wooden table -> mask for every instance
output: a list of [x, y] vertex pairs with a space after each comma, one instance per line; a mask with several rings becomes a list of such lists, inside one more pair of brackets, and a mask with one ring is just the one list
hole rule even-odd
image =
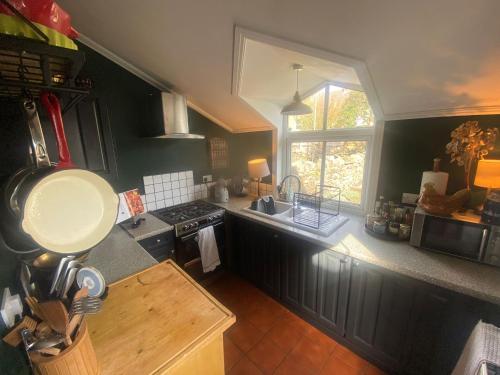
[[100, 313], [89, 317], [87, 321], [91, 338], [103, 375], [135, 374], [224, 374], [223, 332], [235, 322], [235, 316], [171, 261], [166, 261], [109, 286], [109, 294]]

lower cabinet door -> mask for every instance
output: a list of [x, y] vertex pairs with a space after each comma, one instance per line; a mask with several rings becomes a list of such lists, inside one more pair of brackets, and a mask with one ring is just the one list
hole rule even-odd
[[340, 335], [343, 336], [345, 332], [345, 325], [347, 310], [350, 280], [351, 266], [351, 258], [341, 254], [328, 250], [323, 250], [319, 256], [318, 298], [318, 320], [326, 327]]
[[262, 273], [260, 283], [261, 288], [270, 295], [276, 298], [280, 298], [280, 269], [281, 271], [280, 262], [280, 242], [283, 237], [277, 232], [263, 227], [264, 250], [261, 254], [261, 259], [262, 265], [260, 268]]
[[349, 308], [347, 322], [346, 337], [358, 347], [394, 371], [400, 372], [403, 362], [406, 348], [409, 344], [409, 335], [411, 327], [412, 309], [415, 302], [416, 289], [413, 280], [407, 279], [373, 266], [356, 261], [353, 261]]
[[291, 305], [304, 314], [314, 318], [317, 316], [317, 297], [319, 262], [319, 257], [320, 251], [316, 246], [309, 243], [292, 237], [288, 237], [285, 246], [282, 251], [282, 278], [281, 297], [284, 302]]

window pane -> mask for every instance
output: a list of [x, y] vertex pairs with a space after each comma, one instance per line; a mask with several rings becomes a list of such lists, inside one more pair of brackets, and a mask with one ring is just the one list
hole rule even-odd
[[317, 187], [320, 183], [322, 156], [322, 152], [323, 142], [298, 142], [291, 144], [291, 173], [300, 177], [301, 181], [301, 191], [306, 193], [313, 194], [316, 192]]
[[288, 119], [288, 127], [289, 131], [305, 131], [322, 130], [323, 128], [325, 89], [323, 89], [303, 100], [304, 103], [311, 107], [313, 112], [307, 115], [289, 116]]
[[326, 160], [324, 182], [325, 185], [337, 187], [341, 188], [341, 201], [360, 204], [361, 200], [367, 143], [367, 141], [346, 141], [344, 142], [326, 142]]
[[369, 127], [374, 125], [374, 116], [366, 96], [364, 92], [346, 89], [339, 87], [330, 85], [329, 88], [328, 113], [327, 124], [327, 129], [349, 128], [362, 127]]

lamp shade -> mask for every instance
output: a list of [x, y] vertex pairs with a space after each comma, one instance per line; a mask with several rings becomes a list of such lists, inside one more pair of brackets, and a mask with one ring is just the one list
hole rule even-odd
[[480, 187], [493, 188], [493, 189], [500, 188], [500, 160], [493, 160], [479, 160], [475, 177], [474, 184], [475, 185]]
[[312, 113], [312, 109], [307, 105], [303, 103], [300, 97], [298, 92], [296, 92], [293, 99], [293, 102], [287, 105], [282, 109], [281, 114], [289, 116], [296, 115], [303, 115], [310, 114]]
[[248, 172], [250, 177], [253, 178], [261, 178], [270, 175], [270, 172], [267, 161], [266, 159], [256, 159], [248, 161]]

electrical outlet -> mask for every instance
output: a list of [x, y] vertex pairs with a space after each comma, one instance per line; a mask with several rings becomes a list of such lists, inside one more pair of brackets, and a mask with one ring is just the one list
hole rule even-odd
[[212, 182], [212, 175], [207, 175], [203, 176], [203, 182], [205, 183]]

